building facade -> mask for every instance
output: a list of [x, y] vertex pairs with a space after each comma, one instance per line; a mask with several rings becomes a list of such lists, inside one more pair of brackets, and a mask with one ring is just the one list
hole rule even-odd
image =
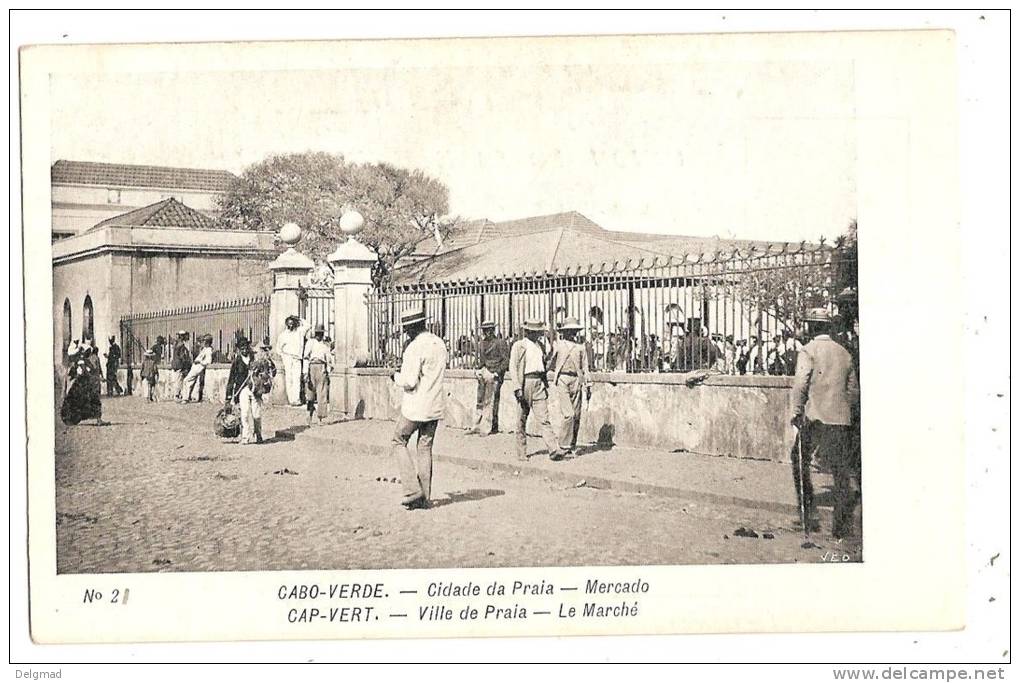
[[54, 363], [61, 364], [68, 344], [73, 339], [94, 339], [102, 347], [109, 336], [118, 336], [121, 317], [172, 308], [216, 303], [228, 299], [269, 295], [272, 289], [272, 275], [267, 266], [277, 254], [274, 233], [216, 230], [210, 218], [172, 198], [107, 220], [82, 233], [54, 243], [52, 260], [53, 278]]
[[216, 199], [225, 192], [236, 177], [228, 171], [58, 160], [51, 169], [52, 236], [54, 241], [80, 234], [104, 220], [171, 198], [175, 199], [209, 217], [215, 217], [217, 210]]

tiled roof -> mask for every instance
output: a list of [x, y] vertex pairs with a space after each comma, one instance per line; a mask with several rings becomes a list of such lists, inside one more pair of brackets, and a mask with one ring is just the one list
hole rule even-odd
[[595, 235], [604, 235], [608, 231], [576, 211], [559, 213], [498, 222], [493, 222], [487, 219], [473, 220], [458, 224], [444, 240], [441, 246], [437, 245], [433, 236], [422, 240], [413, 254], [418, 257], [439, 255], [474, 244], [510, 236], [522, 236], [557, 229], [567, 229]]
[[51, 167], [51, 182], [55, 183], [176, 189], [184, 189], [225, 192], [235, 177], [232, 173], [222, 170], [179, 168], [170, 167], [59, 160]]
[[216, 222], [207, 216], [185, 205], [173, 198], [171, 198], [122, 214], [106, 219], [89, 230], [96, 230], [104, 227], [117, 226], [198, 229], [216, 229]]
[[396, 269], [393, 274], [393, 283], [399, 285], [422, 281], [435, 282], [558, 271], [607, 262], [643, 259], [647, 261], [655, 257], [665, 258], [669, 255], [636, 245], [615, 242], [585, 230], [563, 227], [530, 233], [527, 240], [521, 240], [519, 235], [511, 235], [475, 244]]
[[761, 248], [778, 245], [783, 243], [761, 241], [728, 239], [713, 237], [679, 236], [666, 234], [614, 231], [606, 230], [583, 215], [575, 211], [500, 222], [493, 222], [485, 219], [468, 221], [457, 225], [439, 247], [432, 236], [420, 241], [413, 255], [419, 260], [428, 257], [435, 257], [470, 246], [508, 237], [518, 237], [551, 230], [564, 229], [600, 238], [616, 245], [601, 261], [619, 259], [615, 254], [623, 247], [631, 246], [662, 255], [684, 256], [706, 254], [735, 249], [746, 250], [752, 247]]

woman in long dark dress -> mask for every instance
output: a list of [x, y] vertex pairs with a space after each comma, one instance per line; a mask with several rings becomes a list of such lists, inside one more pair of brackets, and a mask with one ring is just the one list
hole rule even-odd
[[98, 367], [91, 359], [92, 351], [87, 347], [80, 355], [79, 359], [71, 369], [71, 383], [61, 409], [61, 418], [64, 423], [70, 425], [76, 425], [86, 419], [95, 419], [98, 427], [109, 423], [102, 421], [101, 388], [102, 374]]

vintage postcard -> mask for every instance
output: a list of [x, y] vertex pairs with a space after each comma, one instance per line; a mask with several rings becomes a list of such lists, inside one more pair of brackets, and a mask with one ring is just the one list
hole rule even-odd
[[[28, 467], [32, 638], [42, 643], [336, 638], [955, 629], [963, 624], [962, 427], [955, 398], [915, 420], [884, 345], [901, 334], [901, 311], [951, 310], [958, 300], [955, 45], [951, 31], [902, 31], [214, 44], [30, 46], [21, 50], [22, 139], [29, 429]], [[921, 301], [908, 262], [927, 262], [948, 277], [928, 283]], [[938, 377], [948, 395], [961, 386], [957, 367]], [[826, 609], [804, 609], [792, 595], [819, 596]], [[940, 352], [951, 357], [961, 340], [949, 334]]]

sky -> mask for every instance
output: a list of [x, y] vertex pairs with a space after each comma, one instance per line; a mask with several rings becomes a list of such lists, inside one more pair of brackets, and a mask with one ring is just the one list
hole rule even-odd
[[462, 217], [501, 220], [573, 210], [612, 230], [792, 241], [839, 235], [856, 215], [856, 139], [854, 73], [850, 61], [733, 59], [672, 63], [501, 63], [449, 66], [396, 66], [306, 70], [54, 74], [51, 79], [51, 157], [65, 159], [223, 169], [237, 172], [270, 154], [312, 150], [339, 153], [354, 161], [382, 161], [426, 171], [449, 186], [451, 212]]

